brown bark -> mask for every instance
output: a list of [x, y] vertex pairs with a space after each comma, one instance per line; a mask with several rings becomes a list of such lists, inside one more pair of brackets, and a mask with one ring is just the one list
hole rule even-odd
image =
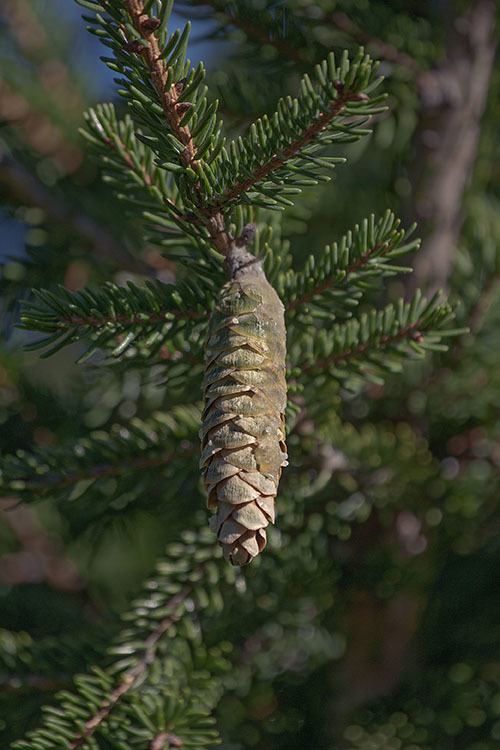
[[[340, 664], [339, 677], [341, 696], [335, 709], [337, 725], [339, 729], [348, 721], [350, 712], [359, 705], [392, 692], [398, 685], [415, 657], [414, 637], [426, 602], [425, 587], [398, 590], [388, 599], [380, 597], [372, 590], [360, 586], [353, 589], [348, 598], [344, 615], [343, 630], [346, 634], [346, 651]], [[402, 564], [408, 563], [411, 558], [425, 549], [426, 540], [422, 533], [421, 525], [413, 514], [403, 510], [389, 527], [382, 524], [379, 514], [375, 511], [365, 523], [356, 528], [346, 547], [347, 559], [358, 562], [367, 556], [374, 547], [390, 549]]]
[[414, 272], [409, 279], [409, 288], [424, 287], [429, 294], [447, 286], [463, 221], [462, 205], [464, 194], [473, 171], [477, 151], [481, 118], [484, 110], [496, 47], [495, 20], [495, 4], [490, 0], [475, 0], [464, 15], [454, 20], [447, 40], [444, 60], [435, 70], [419, 74], [418, 83], [421, 102], [421, 113], [418, 131], [418, 147], [417, 172], [415, 176], [412, 212], [424, 238], [423, 246], [415, 258]]
[[399, 683], [405, 670], [412, 661], [413, 639], [424, 604], [424, 599], [415, 592], [400, 592], [385, 603], [367, 591], [359, 590], [353, 594], [347, 611], [345, 624], [348, 635], [347, 651], [341, 667], [342, 693], [338, 708], [339, 721], [343, 721], [352, 709], [362, 703], [390, 693]]
[[[104, 700], [94, 715], [84, 724], [68, 746], [69, 750], [76, 750], [87, 745], [89, 739], [93, 737], [96, 732], [114, 708], [122, 699], [137, 683], [143, 676], [154, 659], [157, 646], [163, 636], [173, 624], [179, 620], [179, 615], [175, 613], [177, 608], [187, 597], [191, 592], [194, 586], [194, 582], [188, 582], [183, 589], [173, 596], [165, 607], [169, 613], [145, 641], [144, 655], [136, 665], [125, 673], [108, 698]], [[204, 574], [205, 566], [201, 566], [196, 569], [195, 573]], [[170, 747], [179, 747], [183, 745], [176, 744], [170, 739]], [[168, 735], [165, 739], [174, 737], [178, 742], [176, 735]]]

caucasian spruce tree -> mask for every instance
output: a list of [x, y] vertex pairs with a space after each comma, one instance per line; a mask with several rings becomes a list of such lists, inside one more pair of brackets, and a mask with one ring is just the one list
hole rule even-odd
[[[75, 379], [74, 425], [66, 421], [57, 440], [43, 438], [2, 459], [2, 492], [10, 506], [37, 504], [75, 544], [98, 545], [112, 523], [121, 523], [130, 544], [160, 545], [165, 550], [121, 619], [95, 613], [70, 636], [49, 640], [2, 630], [1, 665], [15, 676], [6, 684], [15, 696], [18, 674], [49, 683], [50, 705], [13, 723], [28, 735], [10, 745], [17, 750], [208, 748], [221, 740], [228, 749], [252, 747], [300, 747], [425, 749], [439, 745], [444, 718], [434, 723], [422, 693], [417, 706], [394, 694], [387, 708], [349, 717], [370, 691], [357, 697], [355, 658], [335, 672], [349, 635], [363, 627], [362, 605], [353, 619], [344, 582], [365, 574], [348, 541], [353, 534], [389, 594], [406, 574], [362, 537], [382, 538], [398, 523], [409, 557], [423, 551], [418, 516], [437, 470], [424, 438], [402, 422], [355, 423], [361, 389], [377, 398], [386, 377], [396, 390], [397, 375], [466, 330], [441, 292], [425, 297], [419, 290], [405, 294], [398, 275], [407, 273], [420, 240], [389, 210], [371, 213], [342, 234], [333, 218], [338, 191], [349, 191], [347, 215], [365, 202], [365, 186], [347, 181], [346, 154], [369, 159], [371, 129], [389, 116], [383, 79], [342, 12], [335, 18], [350, 50], [332, 53], [312, 30], [336, 16], [319, 2], [323, 20], [294, 2], [286, 12], [277, 5], [174, 3], [170, 0], [77, 0], [89, 29], [101, 43], [120, 98], [88, 109], [81, 134], [101, 176], [69, 180], [77, 150], [78, 107], [59, 67], [46, 65], [43, 75], [53, 78], [69, 149], [61, 152], [52, 186], [48, 162], [37, 173], [44, 184], [43, 200], [27, 170], [4, 158], [18, 203], [44, 212], [53, 251], [34, 251], [20, 285], [13, 264], [5, 294], [24, 297], [18, 341]], [[210, 7], [218, 28], [234, 36], [230, 54], [238, 55], [238, 27], [257, 46], [288, 58], [281, 68], [272, 55], [256, 59], [254, 77], [228, 68], [205, 86], [205, 67], [187, 60], [190, 22], [178, 28], [180, 13], [196, 19]], [[58, 52], [40, 47], [44, 16], [29, 16], [30, 3], [6, 4], [5, 15], [20, 40], [30, 27], [34, 46], [23, 49], [31, 65]], [[126, 545], [115, 565], [117, 580], [129, 570]], [[438, 510], [425, 506], [429, 528], [439, 526]], [[16, 91], [16, 81], [5, 78], [4, 98]], [[63, 247], [75, 253], [69, 275]], [[89, 246], [101, 260], [91, 271]], [[4, 704], [14, 718], [18, 698]], [[82, 403], [93, 415], [80, 423]], [[323, 206], [320, 228], [314, 202]], [[397, 84], [388, 85], [397, 107]]]

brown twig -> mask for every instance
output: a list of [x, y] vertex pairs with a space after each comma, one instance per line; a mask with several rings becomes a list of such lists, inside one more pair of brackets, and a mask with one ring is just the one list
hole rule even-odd
[[193, 310], [184, 312], [168, 310], [148, 314], [147, 319], [144, 319], [144, 314], [138, 315], [119, 315], [100, 318], [93, 316], [86, 318], [76, 316], [68, 317], [61, 317], [58, 322], [67, 324], [68, 328], [77, 328], [90, 326], [95, 327], [100, 327], [109, 325], [115, 323], [119, 323], [123, 325], [141, 325], [158, 322], [168, 322], [167, 316], [173, 315], [177, 320], [192, 319], [201, 319], [207, 316]]
[[[198, 172], [198, 162], [196, 156], [196, 149], [189, 127], [180, 125], [185, 112], [178, 100], [183, 90], [184, 85], [182, 81], [175, 82], [167, 89], [169, 70], [160, 58], [161, 52], [158, 39], [155, 35], [156, 25], [151, 23], [152, 19], [145, 13], [143, 0], [125, 0], [125, 5], [135, 28], [147, 42], [147, 46], [141, 45], [141, 49], [136, 49], [135, 53], [143, 56], [156, 89], [167, 122], [173, 135], [183, 144], [184, 148], [180, 155], [183, 165]], [[226, 230], [224, 218], [217, 209], [208, 218], [207, 228], [213, 243], [219, 252], [226, 256], [232, 246], [233, 239]], [[199, 184], [195, 184], [193, 188], [195, 195], [199, 190]]]
[[[114, 139], [105, 135], [103, 138], [104, 142], [116, 153], [121, 156], [126, 165], [136, 174], [142, 179], [146, 187], [151, 187], [153, 184], [153, 179], [150, 173], [141, 165], [140, 172], [138, 169], [132, 158], [128, 149], [115, 131]], [[118, 143], [119, 149], [115, 148]]]
[[[179, 619], [178, 615], [172, 614], [164, 618], [156, 629], [145, 641], [144, 655], [135, 667], [126, 673], [122, 680], [103, 703], [95, 715], [85, 723], [82, 731], [78, 733], [68, 746], [70, 750], [76, 750], [84, 746], [89, 739], [93, 736], [99, 727], [118, 703], [134, 686], [139, 678], [144, 674], [154, 658], [156, 646], [169, 627]], [[167, 609], [173, 612], [188, 597], [194, 586], [194, 582], [188, 582], [183, 589], [171, 598], [167, 605]], [[204, 568], [202, 565], [196, 572], [203, 572]]]
[[[333, 286], [334, 280], [333, 276], [327, 279], [317, 286], [309, 293], [304, 294], [300, 297], [290, 302], [287, 308], [289, 312], [304, 304], [310, 302], [316, 296], [322, 294]], [[374, 247], [369, 249], [364, 253], [355, 261], [346, 268], [346, 275], [342, 278], [342, 283], [344, 283], [348, 275], [354, 272], [359, 268], [367, 264], [372, 257], [381, 249], [382, 244], [376, 244]], [[390, 251], [393, 246], [389, 242], [384, 252], [385, 255]]]
[[143, 0], [125, 0], [125, 4], [136, 29], [149, 44], [140, 51], [144, 58], [159, 97], [160, 102], [164, 112], [165, 118], [173, 134], [185, 146], [180, 156], [184, 166], [195, 168], [197, 164], [195, 146], [193, 142], [189, 127], [180, 125], [184, 114], [179, 114], [177, 101], [183, 89], [183, 83], [175, 82], [166, 90], [169, 70], [160, 58], [161, 54], [158, 40], [154, 33], [155, 29], [150, 23], [152, 19], [145, 13]]
[[[126, 463], [118, 465], [110, 464], [95, 466], [91, 468], [85, 473], [73, 474], [69, 474], [65, 476], [36, 475], [37, 486], [29, 488], [34, 491], [42, 491], [47, 487], [60, 487], [91, 479], [99, 479], [105, 477], [121, 474], [125, 471], [130, 470], [141, 470], [159, 467], [167, 464], [174, 458], [179, 458], [179, 453], [166, 452], [157, 457], [129, 459]], [[191, 455], [194, 451], [194, 447], [189, 444], [182, 453], [183, 457]], [[24, 479], [28, 484], [31, 478], [28, 477]]]

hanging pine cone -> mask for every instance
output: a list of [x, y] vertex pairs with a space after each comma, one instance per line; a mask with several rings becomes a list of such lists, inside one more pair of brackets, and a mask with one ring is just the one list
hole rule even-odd
[[266, 527], [275, 517], [275, 498], [282, 468], [287, 463], [284, 423], [286, 400], [285, 360], [286, 336], [284, 321], [284, 308], [276, 292], [266, 279], [261, 262], [241, 248], [234, 247], [227, 258], [230, 279], [222, 288], [210, 319], [205, 348], [205, 407], [202, 418], [202, 456], [203, 480], [208, 493], [207, 507], [218, 509], [211, 521], [226, 559], [234, 565], [248, 564], [266, 545]]

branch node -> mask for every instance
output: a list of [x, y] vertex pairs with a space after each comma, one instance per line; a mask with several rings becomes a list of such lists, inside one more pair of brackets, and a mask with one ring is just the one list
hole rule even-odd
[[174, 87], [177, 94], [180, 95], [184, 89], [187, 79], [186, 77], [185, 77], [174, 83]]
[[141, 23], [141, 28], [147, 33], [152, 33], [160, 26], [161, 22], [158, 18], [149, 17], [144, 19]]
[[192, 106], [191, 102], [186, 101], [184, 102], [180, 102], [175, 104], [175, 109], [178, 114], [181, 115], [185, 114]]
[[134, 54], [143, 55], [147, 48], [138, 40], [134, 39], [124, 44], [123, 47], [124, 50]]

